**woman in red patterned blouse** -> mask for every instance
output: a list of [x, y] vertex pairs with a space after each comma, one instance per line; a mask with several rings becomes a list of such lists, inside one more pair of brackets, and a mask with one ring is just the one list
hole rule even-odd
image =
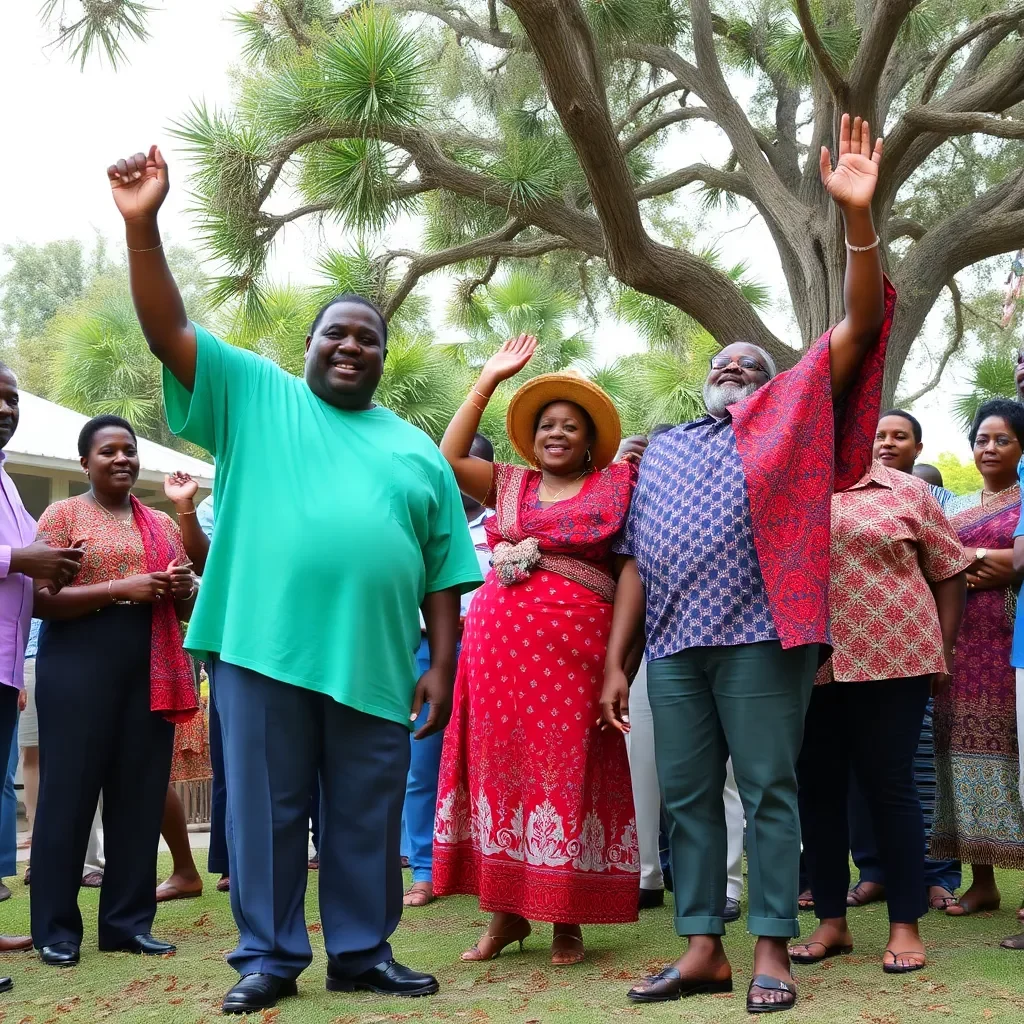
[[618, 731], [597, 729], [605, 650], [611, 622], [615, 564], [611, 545], [625, 521], [637, 473], [634, 462], [611, 463], [620, 440], [619, 419], [608, 396], [589, 382], [569, 374], [543, 375], [525, 383], [508, 406], [508, 433], [519, 454], [537, 469], [473, 459], [468, 453], [483, 410], [495, 387], [527, 365], [537, 340], [524, 336], [509, 342], [490, 360], [445, 435], [440, 448], [454, 469], [461, 490], [498, 512], [486, 525], [494, 565], [467, 616], [450, 723], [446, 731], [439, 779], [434, 861], [435, 894], [478, 894], [482, 910], [493, 912], [489, 928], [463, 960], [488, 960], [530, 934], [530, 919], [553, 923], [552, 962], [559, 966], [583, 960], [581, 924], [630, 922], [638, 918], [639, 862], [626, 744]]
[[35, 614], [44, 620], [39, 641], [36, 700], [39, 722], [41, 779], [33, 841], [31, 918], [33, 942], [45, 963], [63, 967], [79, 961], [83, 926], [76, 900], [91, 822], [102, 790], [106, 863], [100, 899], [99, 949], [161, 955], [175, 949], [150, 935], [156, 908], [154, 880], [162, 814], [169, 776], [175, 723], [190, 720], [198, 707], [192, 664], [183, 651], [179, 619], [188, 617], [195, 588], [178, 529], [166, 514], [145, 507], [131, 493], [140, 469], [135, 432], [120, 416], [99, 416], [86, 423], [79, 438], [80, 459], [91, 486], [86, 494], [50, 505], [39, 521], [39, 536], [59, 547], [84, 547], [85, 553], [72, 587], [36, 586]]
[[[931, 686], [948, 681], [966, 594], [965, 572], [971, 562], [934, 497], [922, 481], [885, 463], [877, 460], [858, 484], [833, 496], [830, 561], [830, 595], [833, 656], [819, 675], [807, 713], [804, 742], [798, 763], [799, 798], [806, 861], [819, 925], [808, 941], [790, 947], [793, 962], [806, 964], [853, 952], [853, 939], [846, 920], [849, 867], [848, 781], [852, 767], [870, 811], [884, 872], [891, 933], [882, 958], [886, 973], [903, 973], [924, 968], [927, 959], [917, 925], [927, 908], [924, 868], [925, 826], [914, 774], [914, 761]], [[884, 433], [880, 430], [873, 455], [881, 457]]]

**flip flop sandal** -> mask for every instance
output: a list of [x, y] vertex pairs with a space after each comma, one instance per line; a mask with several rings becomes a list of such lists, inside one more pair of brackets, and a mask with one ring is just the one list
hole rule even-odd
[[434, 896], [431, 883], [419, 882], [414, 884], [404, 893], [403, 907], [414, 908], [423, 907], [433, 902], [436, 897]]
[[216, 890], [219, 892], [230, 892], [230, 877], [223, 877], [216, 882]]
[[930, 909], [944, 911], [949, 907], [958, 903], [956, 895], [951, 894], [948, 896], [933, 896], [929, 897], [929, 905]]
[[925, 956], [920, 951], [913, 951], [897, 954], [892, 950], [887, 948], [885, 952], [893, 957], [893, 963], [885, 963], [883, 960], [883, 972], [891, 974], [900, 974], [909, 973], [923, 969], [927, 966], [927, 960], [917, 963], [902, 965], [897, 962], [902, 958]]
[[1003, 940], [1000, 944], [1001, 948], [1004, 948], [1014, 950], [1024, 950], [1024, 933], [1012, 936], [1011, 936]]
[[818, 941], [798, 944], [807, 950], [815, 946], [820, 947], [823, 951], [821, 955], [817, 955], [809, 953], [794, 953], [793, 949], [798, 947], [792, 947], [789, 952], [791, 962], [804, 965], [815, 964], [834, 957], [850, 955], [853, 951], [853, 945], [842, 945], [830, 946]]
[[814, 897], [810, 890], [806, 890], [798, 896], [798, 906], [800, 911], [810, 911], [814, 909], [815, 905]]
[[157, 887], [156, 892], [156, 901], [157, 903], [188, 899], [198, 898], [202, 896], [202, 889], [196, 890], [182, 890], [173, 885], [168, 882], [164, 882]]
[[[777, 1012], [790, 1010], [795, 1006], [797, 999], [797, 991], [792, 985], [780, 979], [765, 975], [755, 975], [751, 981], [746, 998], [746, 1013], [753, 1014]], [[752, 1002], [752, 992], [755, 987], [764, 991], [778, 991], [792, 994], [792, 1000], [779, 1002]]]
[[848, 892], [846, 903], [848, 907], [860, 907], [884, 901], [885, 897], [884, 888], [880, 889], [878, 895], [873, 897], [866, 897], [863, 892], [863, 883], [859, 883]]

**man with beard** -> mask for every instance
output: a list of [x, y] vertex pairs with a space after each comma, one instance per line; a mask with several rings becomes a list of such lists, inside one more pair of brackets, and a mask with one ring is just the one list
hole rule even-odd
[[[164, 256], [156, 215], [169, 189], [167, 167], [156, 146], [107, 168], [113, 197], [125, 224], [133, 302], [148, 345], [164, 365], [165, 410], [172, 429], [216, 457], [216, 538], [210, 550], [185, 646], [208, 663], [220, 718], [226, 774], [231, 906], [241, 937], [228, 959], [242, 977], [221, 1006], [226, 1013], [257, 1012], [296, 992], [296, 978], [313, 960], [304, 916], [310, 791], [318, 773], [321, 781], [320, 912], [331, 991], [366, 990], [390, 996], [421, 996], [437, 992], [437, 980], [395, 962], [388, 940], [402, 915], [400, 837], [411, 722], [429, 702], [429, 718], [415, 733], [420, 738], [442, 730], [451, 712], [461, 593], [480, 585], [481, 577], [453, 473], [428, 436], [373, 401], [386, 357], [388, 327], [379, 309], [365, 298], [346, 294], [324, 304], [305, 338], [304, 379], [292, 376], [267, 359], [224, 343], [190, 322]], [[417, 682], [415, 657], [422, 609], [432, 662]]]
[[830, 642], [828, 605], [830, 501], [833, 490], [853, 485], [868, 467], [879, 409], [885, 345], [895, 297], [884, 281], [870, 209], [881, 155], [881, 140], [872, 148], [868, 123], [843, 117], [836, 170], [826, 148], [820, 155], [821, 181], [845, 219], [848, 252], [844, 320], [818, 340], [792, 370], [777, 375], [774, 359], [756, 344], [733, 343], [714, 356], [703, 392], [708, 416], [657, 437], [644, 455], [621, 551], [630, 556], [618, 579], [602, 700], [605, 724], [628, 732], [627, 657], [646, 620], [648, 692], [655, 728], [655, 753], [672, 848], [676, 931], [689, 939], [687, 952], [675, 964], [629, 991], [631, 1000], [646, 1002], [732, 989], [731, 969], [723, 948], [727, 838], [721, 793], [730, 754], [746, 814], [749, 891], [748, 929], [758, 937], [747, 1004], [749, 1012], [785, 1011], [795, 1004], [796, 990], [789, 969], [787, 940], [799, 934], [797, 897], [800, 842], [795, 770], [807, 707], [822, 646]]

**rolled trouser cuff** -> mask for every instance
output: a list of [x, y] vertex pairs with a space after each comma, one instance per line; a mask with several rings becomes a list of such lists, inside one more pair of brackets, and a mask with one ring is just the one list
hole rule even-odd
[[798, 918], [789, 919], [748, 916], [747, 927], [749, 933], [758, 937], [781, 938], [794, 938], [800, 936], [800, 928]]
[[720, 916], [691, 916], [687, 917], [674, 917], [674, 926], [677, 934], [681, 936], [704, 935], [711, 935], [720, 936], [725, 934], [725, 926], [724, 919]]

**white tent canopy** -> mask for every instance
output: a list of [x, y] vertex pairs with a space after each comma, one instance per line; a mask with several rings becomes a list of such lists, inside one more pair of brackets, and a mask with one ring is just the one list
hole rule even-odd
[[[77, 444], [80, 431], [89, 418], [81, 414], [24, 391], [20, 391], [20, 418], [18, 428], [5, 450], [8, 468], [16, 466], [81, 473]], [[165, 475], [179, 470], [190, 474], [206, 490], [213, 488], [214, 465], [177, 452], [169, 448], [139, 437], [140, 481], [161, 485]]]

